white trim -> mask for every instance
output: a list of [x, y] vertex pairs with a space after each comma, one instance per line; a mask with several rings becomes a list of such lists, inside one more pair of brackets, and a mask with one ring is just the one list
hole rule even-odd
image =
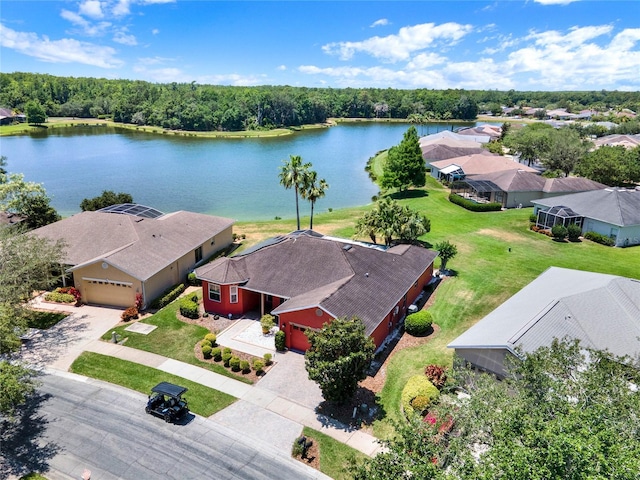
[[86, 277], [82, 277], [82, 281], [99, 282], [111, 284], [124, 285], [131, 287], [134, 283], [122, 281], [118, 281], [106, 279], [94, 278]]
[[[234, 304], [238, 303], [238, 286], [236, 285], [230, 285], [229, 288], [229, 299], [230, 303]], [[233, 289], [235, 289], [235, 293], [233, 293]], [[235, 301], [233, 298], [235, 295]]]
[[[222, 295], [221, 290], [221, 285], [216, 283], [208, 282], [208, 288], [207, 288], [209, 300], [214, 302], [221, 303], [222, 298], [221, 300]], [[213, 285], [217, 286], [218, 290], [218, 298], [217, 300], [211, 297], [211, 288]]]

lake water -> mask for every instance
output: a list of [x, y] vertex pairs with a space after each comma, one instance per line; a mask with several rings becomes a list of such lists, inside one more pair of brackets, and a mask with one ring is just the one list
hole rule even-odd
[[[311, 162], [319, 177], [326, 179], [330, 186], [325, 197], [316, 203], [315, 212], [367, 204], [379, 192], [364, 170], [367, 160], [378, 152], [399, 143], [409, 124], [396, 124], [357, 123], [340, 125], [326, 129], [302, 131], [286, 137], [255, 139], [211, 139], [151, 134], [104, 127], [80, 127], [53, 129], [48, 133], [0, 138], [0, 155], [7, 156], [7, 171], [24, 173], [26, 181], [43, 183], [54, 207], [64, 216], [77, 213], [82, 199], [100, 195], [103, 190], [131, 193], [135, 202], [167, 212], [187, 210], [224, 216], [240, 220], [267, 220], [276, 217], [295, 218], [295, 199], [293, 190], [285, 190], [279, 183], [279, 168], [290, 155], [300, 155], [305, 162]], [[421, 135], [451, 128], [451, 124], [437, 124], [417, 127]], [[300, 201], [301, 216], [309, 214], [309, 202]]]

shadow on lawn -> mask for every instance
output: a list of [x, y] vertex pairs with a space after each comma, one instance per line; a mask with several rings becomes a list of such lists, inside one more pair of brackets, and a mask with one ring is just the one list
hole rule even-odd
[[412, 190], [407, 190], [395, 192], [389, 195], [389, 197], [395, 200], [406, 199], [420, 198], [427, 197], [429, 194], [427, 190], [421, 189], [416, 189]]
[[342, 404], [325, 401], [321, 402], [316, 409], [317, 417], [318, 421], [324, 426], [332, 426], [343, 431], [350, 432], [358, 430], [365, 426], [371, 425], [375, 420], [386, 417], [386, 413], [382, 407], [377, 402], [377, 394], [371, 390], [365, 387], [359, 386], [352, 398], [348, 401]]
[[0, 422], [0, 443], [2, 447], [0, 457], [0, 479], [4, 480], [13, 477], [20, 477], [30, 472], [46, 472], [49, 468], [48, 461], [60, 451], [60, 447], [52, 442], [42, 441], [45, 431], [49, 422], [44, 416], [38, 413], [40, 407], [51, 395], [35, 392], [16, 413], [15, 418], [11, 421], [5, 419]]

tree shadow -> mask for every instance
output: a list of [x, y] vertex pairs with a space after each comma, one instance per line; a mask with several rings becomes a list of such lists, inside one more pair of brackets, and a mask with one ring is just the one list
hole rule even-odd
[[0, 443], [2, 447], [0, 455], [0, 479], [4, 480], [13, 477], [20, 477], [31, 472], [46, 472], [49, 468], [48, 462], [62, 449], [56, 443], [43, 440], [48, 421], [44, 416], [38, 413], [41, 405], [49, 399], [52, 395], [36, 392], [28, 398], [24, 405], [19, 408], [13, 420], [3, 419], [0, 423]]
[[428, 191], [423, 189], [413, 189], [411, 190], [398, 191], [387, 195], [391, 198], [395, 200], [406, 199], [421, 198], [425, 197], [429, 195]]
[[342, 404], [326, 401], [321, 402], [316, 409], [317, 419], [323, 426], [331, 426], [334, 428], [348, 432], [359, 430], [364, 426], [371, 425], [375, 420], [385, 417], [386, 413], [381, 405], [379, 405], [377, 394], [373, 391], [359, 385], [356, 391], [352, 398]]

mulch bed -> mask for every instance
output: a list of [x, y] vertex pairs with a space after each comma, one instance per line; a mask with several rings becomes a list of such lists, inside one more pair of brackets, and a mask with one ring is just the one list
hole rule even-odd
[[[244, 373], [241, 371], [233, 372], [230, 367], [224, 367], [224, 363], [222, 361], [216, 362], [213, 358], [209, 359], [205, 359], [200, 348], [200, 341], [194, 346], [194, 355], [199, 360], [206, 363], [216, 363], [237, 375], [248, 379], [255, 383], [263, 377], [275, 364], [273, 361], [269, 366], [265, 366], [262, 375], [257, 375], [253, 369], [253, 367], [249, 373]], [[252, 367], [254, 359], [258, 358], [264, 362], [262, 358], [231, 349], [232, 355], [236, 356], [242, 360], [247, 360]]]
[[311, 437], [307, 437], [307, 441], [308, 440], [312, 441], [312, 445], [307, 449], [306, 457], [298, 456], [294, 456], [295, 459], [317, 470], [321, 469], [320, 468], [320, 451], [319, 446], [317, 441]]

